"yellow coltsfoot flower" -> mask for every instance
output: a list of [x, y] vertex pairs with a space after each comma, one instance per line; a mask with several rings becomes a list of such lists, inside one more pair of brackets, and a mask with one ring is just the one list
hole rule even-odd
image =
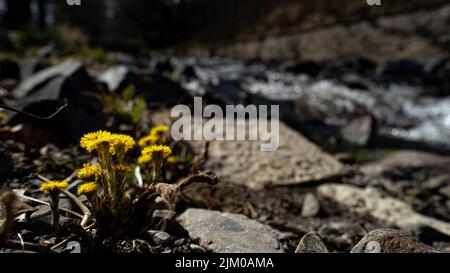
[[153, 127], [150, 132], [150, 135], [161, 135], [169, 131], [169, 126], [165, 125], [160, 125]]
[[91, 165], [92, 164], [84, 163], [82, 168], [77, 171], [77, 174], [78, 178], [83, 179], [96, 178], [100, 176], [102, 171], [100, 167]]
[[130, 167], [126, 165], [121, 164], [117, 165], [114, 165], [113, 167], [113, 171], [117, 173], [131, 173], [132, 171], [131, 167]]
[[134, 147], [136, 143], [132, 137], [124, 134], [112, 134], [110, 142], [110, 153], [114, 155], [114, 154], [118, 153], [121, 148], [124, 154]]
[[103, 143], [108, 143], [109, 145], [112, 140], [112, 135], [110, 132], [104, 131], [96, 131], [98, 132], [94, 132], [86, 134], [81, 138], [80, 142], [80, 146], [85, 149], [89, 152], [91, 152], [99, 147], [99, 145]]
[[140, 164], [144, 164], [150, 162], [152, 160], [151, 156], [147, 155], [143, 155], [139, 156], [137, 161], [139, 165]]
[[88, 182], [81, 184], [77, 189], [78, 196], [79, 195], [84, 195], [92, 193], [97, 192], [98, 186], [98, 184], [94, 182]]
[[171, 148], [165, 145], [154, 145], [146, 147], [142, 150], [142, 155], [138, 158], [138, 163], [146, 163], [150, 161], [157, 156], [161, 157], [162, 158], [166, 158], [171, 155], [172, 151]]
[[58, 191], [66, 189], [68, 187], [68, 183], [65, 181], [51, 181], [49, 182], [45, 182], [40, 186], [40, 190], [46, 194], [52, 193]]

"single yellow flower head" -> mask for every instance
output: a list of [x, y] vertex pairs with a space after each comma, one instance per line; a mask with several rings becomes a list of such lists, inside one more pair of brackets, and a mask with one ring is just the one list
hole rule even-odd
[[114, 155], [115, 154], [120, 150], [118, 149], [123, 149], [124, 154], [134, 147], [136, 143], [135, 143], [134, 139], [130, 136], [122, 134], [112, 134], [110, 142], [110, 153]]
[[59, 191], [67, 188], [68, 187], [68, 183], [65, 181], [52, 181], [48, 182], [44, 182], [40, 187], [40, 190], [46, 194], [48, 194], [52, 192]]
[[141, 155], [138, 159], [138, 163], [140, 164], [144, 164], [150, 162], [152, 159], [153, 158], [149, 155]]
[[82, 137], [80, 141], [80, 145], [81, 147], [86, 149], [88, 152], [92, 152], [93, 150], [97, 149], [100, 144], [105, 143], [110, 143], [112, 139], [112, 135], [110, 132], [104, 131], [96, 131], [98, 132], [94, 132], [86, 134]]
[[101, 169], [100, 167], [91, 165], [92, 164], [85, 163], [82, 168], [77, 171], [77, 174], [78, 178], [82, 179], [86, 179], [95, 177], [96, 178], [100, 176], [101, 174]]
[[171, 157], [170, 155], [167, 159], [167, 163], [172, 164], [176, 164], [181, 162], [181, 158], [179, 156], [173, 155]]
[[92, 193], [97, 191], [98, 187], [98, 185], [94, 182], [87, 182], [82, 184], [77, 188], [77, 192], [79, 196], [80, 195]]
[[159, 136], [163, 134], [168, 132], [169, 130], [169, 126], [165, 125], [159, 125], [154, 127], [153, 127], [150, 132], [150, 135], [159, 135]]
[[139, 138], [138, 145], [142, 147], [143, 147], [151, 145], [155, 145], [160, 139], [160, 137], [156, 135], [148, 135], [144, 137], [143, 136], [140, 140]]
[[131, 173], [132, 171], [131, 167], [128, 167], [130, 166], [119, 164], [121, 165], [114, 165], [113, 167], [113, 171], [117, 173]]
[[142, 155], [145, 156], [149, 156], [150, 158], [154, 158], [156, 154], [163, 158], [166, 158], [171, 155], [172, 151], [171, 148], [165, 145], [153, 145], [151, 146], [145, 147], [142, 151]]

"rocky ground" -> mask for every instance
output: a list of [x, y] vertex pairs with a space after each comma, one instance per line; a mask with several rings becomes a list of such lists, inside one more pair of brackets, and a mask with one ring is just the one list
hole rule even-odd
[[[442, 59], [425, 62], [410, 60], [376, 63], [364, 58], [330, 62], [275, 63], [247, 62], [232, 60], [133, 56], [120, 53], [108, 53], [107, 62], [79, 61], [50, 45], [40, 49], [34, 57], [0, 59], [0, 96], [4, 104], [41, 116], [48, 116], [67, 99], [70, 105], [51, 120], [41, 120], [2, 110], [0, 141], [0, 185], [28, 198], [13, 205], [0, 198], [0, 233], [2, 237], [1, 252], [90, 252], [89, 247], [77, 231], [79, 221], [67, 215], [61, 218], [69, 228], [63, 236], [49, 235], [49, 207], [42, 202], [48, 201], [38, 190], [37, 174], [52, 178], [68, 177], [90, 158], [77, 147], [78, 139], [86, 132], [103, 129], [131, 134], [137, 138], [144, 135], [150, 126], [167, 120], [167, 109], [179, 103], [191, 104], [193, 96], [200, 94], [208, 104], [279, 104], [281, 109], [280, 148], [273, 152], [260, 152], [258, 142], [210, 141], [206, 162], [200, 169], [215, 173], [219, 179], [218, 185], [195, 184], [185, 190], [183, 199], [176, 209], [176, 225], [162, 230], [146, 229], [139, 234], [112, 242], [105, 239], [104, 244], [113, 244], [115, 251], [148, 253], [153, 252], [380, 252], [445, 252], [450, 250], [450, 110], [449, 59]], [[127, 105], [135, 105], [137, 97], [145, 101], [146, 107], [135, 121]], [[5, 216], [13, 206], [19, 212], [12, 228]], [[121, 92], [131, 85], [136, 89], [135, 98], [126, 100]], [[204, 142], [190, 142], [189, 146], [199, 155]], [[68, 199], [62, 199], [61, 207], [74, 210], [74, 204]], [[71, 177], [69, 191], [74, 192], [80, 181]]]

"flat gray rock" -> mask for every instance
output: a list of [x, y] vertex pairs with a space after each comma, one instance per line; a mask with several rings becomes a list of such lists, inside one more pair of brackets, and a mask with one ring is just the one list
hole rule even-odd
[[244, 215], [227, 213], [202, 209], [189, 209], [179, 216], [178, 220], [182, 226], [186, 229], [192, 239], [197, 240], [201, 246], [216, 253], [279, 253], [284, 252], [281, 248], [280, 244], [277, 239], [276, 234], [271, 228], [256, 221], [248, 218]]
[[[262, 189], [268, 186], [292, 185], [319, 180], [334, 176], [343, 172], [344, 166], [339, 161], [329, 154], [326, 153], [299, 133], [291, 129], [281, 122], [279, 123], [279, 148], [275, 151], [269, 152], [260, 150], [261, 141], [211, 141], [210, 143], [208, 160], [205, 165], [206, 170], [214, 172], [219, 178], [222, 183], [233, 183], [243, 185], [256, 190]], [[198, 141], [191, 141], [196, 147], [203, 142]]]
[[415, 226], [422, 225], [431, 227], [446, 235], [450, 235], [450, 224], [446, 222], [417, 213], [410, 205], [400, 200], [387, 196], [383, 196], [380, 191], [374, 188], [370, 187], [364, 189], [349, 185], [337, 184], [325, 184], [318, 187], [317, 193], [323, 197], [336, 203], [344, 209], [348, 210], [353, 213], [361, 215], [368, 215], [389, 226], [396, 226], [402, 229], [410, 229]]
[[378, 229], [368, 233], [351, 251], [351, 253], [434, 253], [438, 251], [426, 245], [415, 240], [409, 236], [397, 230], [393, 229]]
[[419, 168], [436, 169], [441, 170], [445, 173], [449, 173], [450, 157], [419, 151], [409, 150], [405, 150], [390, 154], [385, 158], [379, 161], [367, 164], [361, 167], [361, 171], [366, 174], [375, 175], [381, 174], [386, 171], [394, 169], [409, 168]]

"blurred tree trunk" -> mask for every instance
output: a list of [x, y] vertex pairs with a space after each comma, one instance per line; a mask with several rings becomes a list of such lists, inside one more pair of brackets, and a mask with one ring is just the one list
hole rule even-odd
[[7, 8], [4, 17], [4, 24], [6, 28], [16, 29], [29, 26], [31, 21], [31, 11], [30, 4], [31, 0], [6, 0]]

